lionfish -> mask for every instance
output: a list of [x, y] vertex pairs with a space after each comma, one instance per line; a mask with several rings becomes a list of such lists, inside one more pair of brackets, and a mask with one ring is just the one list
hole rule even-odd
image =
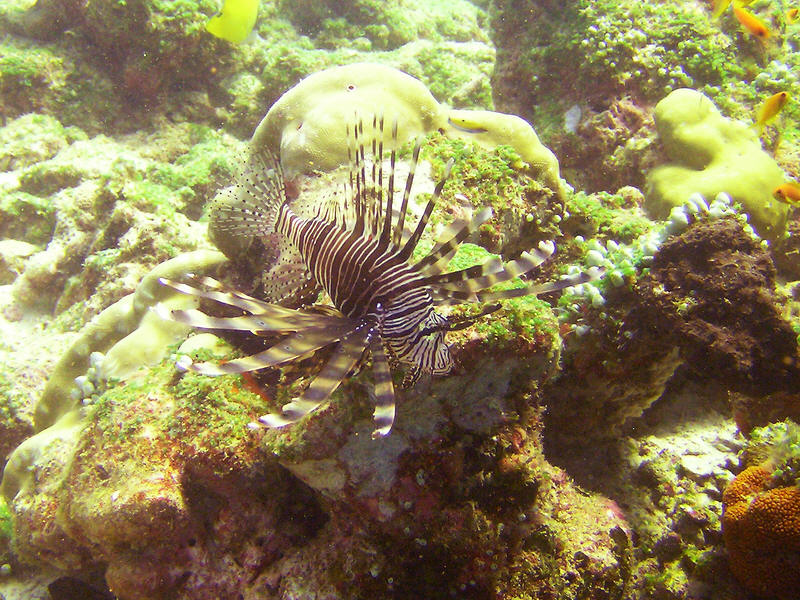
[[[280, 160], [268, 151], [252, 152], [234, 189], [239, 201], [219, 210], [226, 229], [238, 235], [258, 237], [266, 243], [277, 234], [299, 258], [300, 271], [326, 293], [332, 304], [293, 309], [260, 300], [231, 289], [208, 277], [187, 276], [189, 283], [161, 279], [161, 283], [181, 292], [234, 307], [246, 314], [234, 317], [213, 317], [195, 309], [166, 311], [165, 317], [200, 329], [249, 331], [257, 335], [285, 334], [277, 343], [257, 354], [217, 364], [181, 358], [177, 366], [209, 376], [245, 372], [281, 365], [310, 355], [326, 347], [335, 346], [329, 359], [301, 396], [284, 405], [280, 413], [266, 414], [251, 426], [281, 427], [294, 423], [323, 404], [368, 353], [371, 357], [375, 399], [373, 439], [389, 433], [395, 418], [395, 393], [390, 367], [405, 365], [409, 374], [405, 383], [413, 383], [421, 374], [446, 375], [455, 365], [445, 338], [446, 332], [463, 328], [500, 307], [492, 305], [469, 319], [443, 316], [434, 307], [472, 302], [491, 302], [519, 296], [542, 294], [585, 282], [597, 276], [596, 272], [585, 272], [553, 282], [496, 291], [486, 289], [530, 272], [555, 253], [554, 242], [546, 242], [506, 263], [496, 257], [476, 266], [449, 272], [445, 269], [461, 243], [494, 215], [487, 207], [470, 219], [457, 221], [445, 229], [432, 249], [422, 259], [411, 261], [453, 166], [450, 160], [413, 229], [406, 223], [412, 186], [420, 153], [421, 139], [414, 145], [408, 173], [400, 196], [395, 191], [397, 122], [392, 128], [387, 174], [384, 170], [383, 119], [375, 117], [372, 122], [371, 165], [365, 150], [363, 121], [348, 127], [350, 177], [345, 189], [344, 209], [334, 203], [317, 210], [314, 218], [301, 218], [291, 209]], [[292, 266], [288, 266], [286, 278], [292, 277]]]

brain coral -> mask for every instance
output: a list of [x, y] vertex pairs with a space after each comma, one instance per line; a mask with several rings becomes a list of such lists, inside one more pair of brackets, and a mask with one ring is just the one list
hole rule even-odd
[[759, 596], [776, 597], [782, 600], [796, 599], [800, 583], [800, 488], [796, 486], [769, 488], [771, 481], [770, 473], [760, 465], [747, 469], [737, 476], [726, 489], [723, 495], [723, 534], [728, 551], [731, 570], [744, 586]]

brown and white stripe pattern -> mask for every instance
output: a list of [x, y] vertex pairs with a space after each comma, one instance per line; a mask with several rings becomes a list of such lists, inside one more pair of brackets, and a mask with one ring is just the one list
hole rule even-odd
[[[456, 272], [444, 271], [462, 241], [493, 216], [490, 208], [482, 210], [471, 221], [450, 225], [430, 252], [414, 264], [409, 260], [425, 229], [451, 169], [450, 164], [410, 234], [404, 237], [409, 200], [421, 143], [414, 146], [410, 169], [396, 210], [394, 189], [396, 155], [393, 143], [389, 155], [389, 173], [383, 173], [383, 120], [372, 118], [372, 139], [365, 145], [363, 123], [358, 123], [351, 132], [351, 174], [343, 209], [321, 211], [313, 218], [300, 217], [289, 208], [280, 163], [271, 155], [254, 154], [237, 185], [241, 202], [222, 214], [222, 228], [247, 236], [281, 235], [302, 258], [302, 265], [288, 265], [292, 270], [304, 270], [331, 298], [333, 308], [292, 309], [259, 300], [226, 288], [214, 279], [189, 276], [186, 282], [162, 280], [163, 284], [183, 293], [195, 295], [240, 309], [244, 315], [230, 318], [211, 317], [197, 310], [171, 311], [163, 316], [203, 329], [236, 330], [285, 334], [277, 344], [257, 354], [220, 364], [204, 362], [181, 363], [181, 367], [209, 375], [244, 372], [280, 365], [309, 355], [326, 346], [336, 346], [330, 358], [302, 396], [284, 405], [280, 413], [263, 415], [258, 421], [265, 427], [281, 427], [295, 422], [325, 402], [366, 353], [371, 356], [374, 379], [374, 438], [390, 433], [395, 413], [395, 395], [389, 360], [409, 367], [412, 380], [421, 374], [444, 375], [453, 369], [453, 361], [444, 338], [447, 331], [467, 326], [436, 313], [435, 305], [493, 301], [561, 289], [597, 277], [597, 273], [583, 274], [556, 282], [495, 292], [486, 290], [494, 285], [531, 272], [554, 253], [555, 245], [549, 241], [505, 264], [497, 258]], [[366, 147], [370, 147], [371, 165], [367, 166]], [[396, 141], [396, 124], [391, 137]]]

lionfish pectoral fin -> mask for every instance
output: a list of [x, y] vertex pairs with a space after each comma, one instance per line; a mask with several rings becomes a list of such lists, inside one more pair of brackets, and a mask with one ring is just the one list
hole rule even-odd
[[519, 258], [503, 264], [501, 269], [493, 273], [487, 273], [481, 276], [466, 278], [456, 281], [439, 284], [446, 289], [461, 291], [476, 291], [488, 288], [498, 283], [504, 282], [528, 273], [536, 268], [551, 257], [555, 249], [555, 245], [551, 242], [542, 242], [537, 249], [522, 253]]
[[443, 286], [447, 284], [459, 284], [474, 279], [497, 273], [502, 272], [504, 268], [502, 261], [496, 257], [492, 257], [482, 264], [472, 266], [462, 270], [438, 274], [425, 277], [420, 281], [420, 285], [439, 286]]
[[[597, 267], [593, 267], [587, 271], [583, 272], [563, 278], [557, 281], [494, 292], [476, 292], [475, 295], [480, 302], [490, 302], [530, 295], [539, 295], [561, 290], [570, 287], [595, 280], [603, 276], [604, 269]], [[454, 304], [459, 302], [451, 302]]]
[[276, 366], [310, 354], [324, 347], [335, 343], [353, 327], [350, 321], [339, 319], [338, 331], [336, 326], [330, 325], [299, 331], [281, 340], [275, 345], [260, 353], [218, 364], [210, 362], [194, 362], [182, 365], [186, 369], [208, 375], [218, 375], [248, 372], [268, 367]]
[[325, 402], [338, 387], [347, 374], [359, 361], [363, 353], [367, 336], [366, 325], [361, 325], [344, 336], [329, 360], [301, 397], [290, 402], [283, 406], [281, 413], [276, 413], [264, 415], [257, 420], [266, 427], [279, 427], [296, 422], [307, 414], [317, 409], [321, 404]]
[[272, 428], [278, 428], [295, 423], [307, 414], [314, 411], [320, 406], [321, 402], [311, 402], [300, 399], [296, 399], [282, 406], [281, 413], [269, 413], [258, 418], [258, 422], [267, 427]]
[[415, 264], [415, 268], [428, 275], [438, 274], [444, 269], [457, 250], [460, 244], [479, 228], [482, 224], [492, 218], [493, 212], [491, 208], [485, 208], [476, 215], [466, 222], [461, 221], [453, 223], [440, 234], [440, 240], [430, 253]]
[[271, 305], [245, 295], [229, 290], [211, 278], [197, 278], [191, 275], [187, 275], [187, 279], [191, 281], [201, 283], [208, 286], [211, 281], [216, 285], [211, 290], [207, 290], [192, 286], [187, 283], [180, 282], [165, 278], [159, 278], [159, 283], [181, 293], [201, 298], [207, 299], [252, 313], [258, 312], [266, 307]]
[[388, 361], [383, 347], [383, 343], [379, 335], [374, 335], [370, 340], [370, 351], [372, 356], [375, 399], [374, 420], [376, 428], [371, 435], [373, 439], [387, 435], [391, 430], [395, 416], [395, 399], [394, 388]]

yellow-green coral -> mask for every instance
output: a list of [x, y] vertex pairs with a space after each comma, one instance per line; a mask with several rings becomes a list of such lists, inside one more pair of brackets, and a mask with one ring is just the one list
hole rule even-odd
[[388, 122], [385, 131], [385, 139], [390, 139], [392, 122], [398, 121], [398, 140], [403, 143], [421, 134], [443, 126], [446, 120], [443, 110], [422, 82], [396, 69], [383, 65], [367, 63], [357, 63], [332, 68], [313, 74], [285, 93], [270, 109], [255, 131], [251, 143], [254, 148], [265, 147], [280, 153], [283, 166], [289, 172], [327, 171], [347, 162], [348, 140], [344, 126], [360, 118], [369, 121], [375, 113], [383, 115]]
[[548, 187], [556, 192], [559, 197], [563, 197], [558, 161], [553, 153], [541, 143], [532, 126], [526, 121], [518, 116], [483, 110], [451, 110], [448, 115], [448, 128], [446, 132], [447, 137], [471, 140], [489, 150], [503, 144], [511, 146], [520, 156], [524, 164], [515, 164], [515, 168], [530, 168], [534, 176], [540, 178]]
[[345, 126], [361, 118], [370, 126], [374, 114], [385, 118], [384, 141], [390, 141], [392, 125], [396, 120], [398, 128], [398, 141], [402, 144], [418, 136], [438, 130], [453, 138], [470, 140], [488, 149], [505, 144], [513, 147], [523, 160], [518, 167], [528, 166], [532, 173], [560, 196], [562, 192], [557, 159], [539, 140], [531, 125], [519, 117], [488, 111], [449, 110], [438, 102], [421, 81], [399, 70], [384, 65], [368, 63], [357, 63], [335, 67], [313, 74], [288, 91], [272, 106], [255, 131], [250, 144], [255, 148], [265, 147], [280, 154], [283, 167], [289, 172], [329, 171], [347, 162], [350, 143]]
[[[150, 364], [160, 359], [165, 345], [174, 336], [162, 334], [163, 321], [158, 322], [148, 314], [148, 309], [158, 302], [174, 296], [173, 292], [157, 283], [160, 277], [178, 276], [188, 272], [203, 272], [223, 262], [226, 258], [221, 253], [210, 251], [197, 251], [184, 254], [161, 264], [144, 277], [134, 293], [124, 297], [95, 317], [83, 330], [70, 348], [56, 365], [36, 407], [35, 416], [36, 429], [41, 430], [52, 425], [63, 415], [75, 406], [77, 400], [70, 395], [76, 377], [83, 375], [89, 366], [89, 357], [94, 351], [104, 352], [108, 351], [111, 374], [118, 376], [131, 373], [136, 363], [131, 363], [132, 351], [143, 364]], [[153, 338], [157, 331], [159, 343], [154, 345]], [[114, 346], [122, 340], [122, 344], [115, 353]], [[140, 326], [142, 330], [139, 334], [134, 333]], [[167, 329], [172, 332], [171, 325], [166, 324]], [[143, 353], [145, 346], [150, 350]]]
[[736, 202], [741, 203], [759, 234], [773, 239], [783, 232], [788, 212], [787, 206], [772, 198], [772, 190], [784, 181], [785, 175], [775, 161], [762, 149], [755, 132], [743, 123], [724, 118], [711, 101], [701, 93], [688, 89], [679, 89], [671, 93], [656, 106], [654, 117], [658, 132], [667, 154], [674, 163], [653, 168], [647, 179], [646, 207], [656, 217], [665, 218], [673, 207], [681, 206], [692, 193], [699, 193], [709, 201], [724, 191]]

